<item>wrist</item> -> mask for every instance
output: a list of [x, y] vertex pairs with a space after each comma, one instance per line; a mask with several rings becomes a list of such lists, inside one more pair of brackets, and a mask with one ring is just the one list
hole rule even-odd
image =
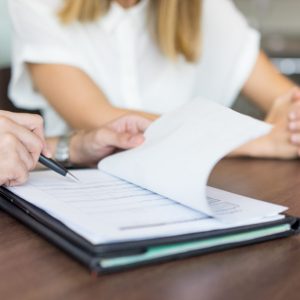
[[274, 144], [269, 134], [262, 137], [258, 138], [243, 145], [237, 149], [232, 152], [231, 152], [230, 156], [242, 156], [254, 158], [266, 158], [271, 157], [274, 152], [275, 145]]
[[84, 139], [84, 135], [82, 131], [76, 131], [78, 132], [74, 132], [70, 137], [69, 142], [69, 160], [72, 164], [77, 165], [78, 165], [82, 164], [83, 159], [82, 156], [84, 151], [83, 150], [85, 144], [83, 140]]
[[68, 168], [69, 167], [74, 167], [78, 160], [76, 155], [73, 154], [78, 152], [79, 153], [81, 152], [77, 151], [73, 151], [74, 147], [73, 138], [76, 134], [77, 133], [73, 132], [62, 136], [57, 139], [55, 154], [55, 159], [63, 165]]

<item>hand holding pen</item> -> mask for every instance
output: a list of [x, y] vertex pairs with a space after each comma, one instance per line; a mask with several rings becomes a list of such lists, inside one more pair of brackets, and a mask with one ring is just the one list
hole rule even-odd
[[27, 180], [29, 172], [34, 169], [38, 161], [59, 174], [75, 181], [78, 181], [76, 177], [72, 174], [60, 164], [51, 159], [51, 154], [47, 148], [43, 130], [43, 120], [40, 116], [31, 114], [17, 114], [4, 111], [0, 111], [0, 171], [0, 185], [5, 185], [9, 186], [22, 184]]
[[9, 186], [14, 185], [19, 185], [23, 183], [27, 180], [29, 171], [34, 169], [39, 159], [41, 153], [47, 157], [50, 157], [50, 153], [47, 149], [43, 131], [43, 120], [39, 115], [11, 113], [4, 111], [0, 111], [0, 185], [5, 185]]

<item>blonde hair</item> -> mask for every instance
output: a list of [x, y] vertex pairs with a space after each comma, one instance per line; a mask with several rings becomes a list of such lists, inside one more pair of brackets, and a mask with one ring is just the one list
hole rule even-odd
[[[194, 62], [198, 59], [200, 50], [201, 16], [202, 0], [149, 0], [149, 18], [154, 25], [154, 32], [158, 46], [164, 54], [168, 57], [175, 59], [182, 54], [188, 62]], [[62, 22], [66, 24], [76, 21], [83, 22], [91, 22], [95, 21], [102, 16], [107, 13], [113, 0], [64, 0], [65, 4], [59, 13], [59, 17]]]

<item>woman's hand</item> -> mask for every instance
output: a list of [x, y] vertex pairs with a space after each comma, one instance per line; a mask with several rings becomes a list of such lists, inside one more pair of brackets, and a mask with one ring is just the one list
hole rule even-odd
[[299, 88], [295, 91], [293, 99], [293, 103], [288, 115], [288, 127], [291, 134], [290, 141], [291, 139], [292, 144], [293, 144], [299, 147], [298, 150], [298, 155], [300, 155], [300, 90]]
[[269, 134], [248, 143], [231, 153], [231, 155], [246, 156], [265, 158], [291, 159], [299, 157], [300, 153], [300, 92], [299, 88], [293, 88], [287, 93], [276, 99], [265, 121], [273, 125], [273, 129]]
[[75, 164], [89, 166], [93, 166], [103, 158], [119, 149], [128, 149], [136, 147], [143, 143], [144, 139], [143, 133], [151, 123], [151, 121], [145, 118], [135, 115], [126, 115], [98, 129], [87, 131], [80, 131], [74, 134], [70, 141], [70, 161]]
[[267, 122], [272, 124], [276, 124], [276, 123], [286, 117], [289, 121], [289, 123], [294, 122], [299, 122], [300, 124], [300, 90], [298, 87], [294, 87], [286, 93], [276, 99], [273, 103], [273, 105], [270, 110], [265, 120]]
[[266, 119], [266, 121], [272, 124], [282, 126], [286, 126], [285, 130], [286, 129], [288, 136], [286, 139], [294, 146], [298, 147], [297, 151], [298, 157], [300, 154], [300, 90], [297, 86], [285, 94], [280, 97], [275, 101], [273, 106], [271, 110]]
[[286, 124], [276, 124], [270, 133], [264, 136], [247, 143], [231, 153], [230, 156], [246, 156], [258, 158], [283, 159], [294, 159], [299, 156], [298, 152], [298, 147], [292, 144], [290, 140], [290, 134], [287, 128]]
[[9, 186], [22, 184], [27, 180], [28, 172], [36, 166], [41, 152], [47, 156], [50, 156], [45, 143], [43, 132], [43, 121], [41, 117], [37, 115], [23, 114], [17, 114], [4, 111], [0, 111], [0, 185], [7, 185]]

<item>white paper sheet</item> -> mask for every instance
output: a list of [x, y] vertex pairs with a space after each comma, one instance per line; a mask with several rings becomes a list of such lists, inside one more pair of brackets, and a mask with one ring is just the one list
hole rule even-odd
[[50, 171], [33, 172], [30, 176], [29, 182], [24, 186], [8, 188], [14, 193], [47, 212], [51, 215], [94, 244], [109, 242], [115, 242], [127, 240], [137, 240], [161, 237], [233, 227], [270, 221], [282, 218], [278, 213], [285, 211], [285, 207], [254, 200], [208, 187], [208, 195], [218, 200], [219, 212], [231, 219], [230, 223], [211, 218], [202, 213], [181, 205], [176, 202], [163, 197], [97, 170], [80, 170], [73, 173], [81, 180], [80, 184], [67, 181]]
[[214, 214], [205, 198], [205, 188], [208, 177], [214, 165], [223, 157], [234, 149], [251, 140], [267, 133], [271, 129], [270, 125], [238, 113], [228, 108], [203, 99], [196, 99], [175, 111], [162, 117], [151, 125], [145, 134], [146, 140], [140, 147], [108, 157], [99, 163], [99, 169], [176, 201], [182, 204], [210, 215]]

